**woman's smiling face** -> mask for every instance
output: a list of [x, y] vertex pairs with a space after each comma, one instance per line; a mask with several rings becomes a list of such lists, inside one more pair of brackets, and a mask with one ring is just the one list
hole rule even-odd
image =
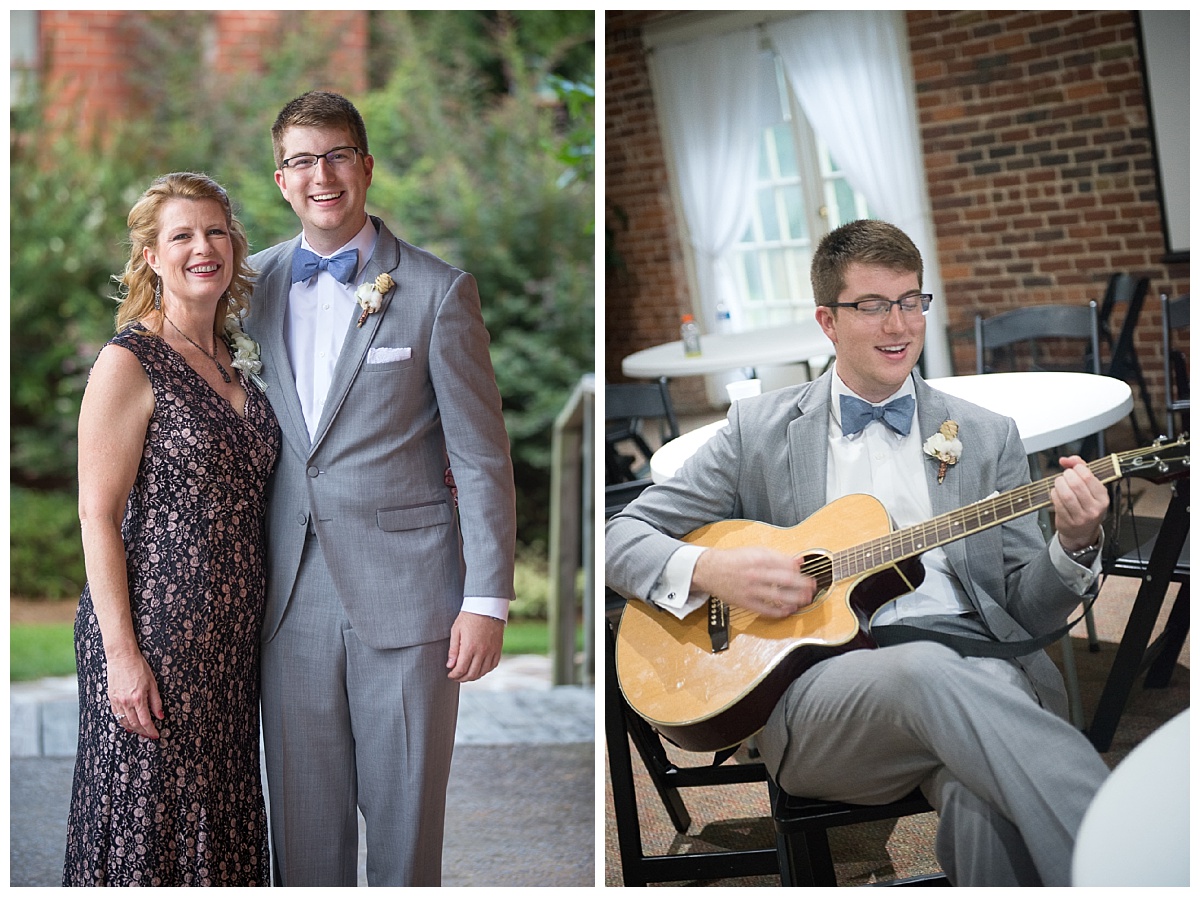
[[164, 302], [194, 301], [215, 302], [226, 292], [232, 280], [234, 249], [223, 207], [215, 200], [174, 198], [165, 202], [158, 216], [159, 229], [154, 249], [146, 248], [143, 253], [146, 261], [161, 279]]

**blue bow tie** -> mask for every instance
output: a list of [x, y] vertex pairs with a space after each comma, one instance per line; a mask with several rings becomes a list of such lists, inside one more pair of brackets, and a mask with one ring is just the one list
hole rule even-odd
[[842, 435], [851, 436], [861, 431], [873, 420], [880, 420], [899, 435], [907, 436], [910, 432], [915, 403], [914, 397], [910, 395], [902, 396], [882, 406], [875, 406], [854, 396], [840, 395]]
[[349, 284], [357, 269], [358, 261], [358, 252], [354, 249], [348, 249], [330, 258], [324, 258], [304, 248], [298, 248], [293, 256], [292, 273], [292, 282], [307, 281], [320, 271], [326, 270], [339, 281], [344, 284]]

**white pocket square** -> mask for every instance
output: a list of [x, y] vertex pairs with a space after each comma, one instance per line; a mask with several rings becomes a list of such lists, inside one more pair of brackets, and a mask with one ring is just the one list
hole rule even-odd
[[411, 348], [406, 347], [400, 348], [391, 348], [380, 347], [368, 349], [367, 364], [380, 364], [406, 360], [411, 357]]

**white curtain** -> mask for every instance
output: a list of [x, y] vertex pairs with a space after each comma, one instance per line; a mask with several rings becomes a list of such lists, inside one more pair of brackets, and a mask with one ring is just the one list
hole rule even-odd
[[766, 25], [768, 37], [781, 58], [791, 87], [815, 131], [820, 134], [851, 184], [863, 193], [874, 214], [906, 231], [921, 252], [925, 267], [924, 288], [936, 296], [928, 321], [924, 363], [927, 376], [947, 376], [953, 373], [945, 327], [945, 309], [924, 172], [907, 35], [903, 11], [817, 11]]
[[665, 136], [676, 172], [686, 225], [695, 256], [702, 331], [713, 330], [717, 306], [721, 301], [732, 307], [735, 288], [725, 255], [747, 228], [754, 203], [759, 134], [767, 101], [759, 87], [759, 31], [752, 29], [657, 48], [652, 57], [651, 71], [655, 86], [655, 101], [665, 122]]

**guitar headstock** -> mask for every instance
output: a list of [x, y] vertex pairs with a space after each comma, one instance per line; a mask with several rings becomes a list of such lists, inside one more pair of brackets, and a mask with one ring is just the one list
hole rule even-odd
[[1118, 457], [1121, 475], [1142, 477], [1157, 483], [1161, 483], [1180, 478], [1190, 476], [1190, 459], [1189, 440], [1187, 434], [1183, 434], [1174, 441], [1168, 443], [1164, 437], [1158, 437], [1151, 446], [1121, 453]]

